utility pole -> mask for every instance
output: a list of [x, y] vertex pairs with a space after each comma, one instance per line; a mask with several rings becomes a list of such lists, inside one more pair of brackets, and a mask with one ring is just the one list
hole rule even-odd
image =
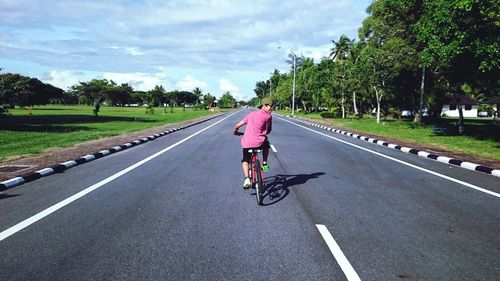
[[269, 82], [270, 86], [269, 84], [270, 87], [269, 88], [269, 96], [272, 100], [272, 79], [271, 81], [272, 76], [269, 80], [270, 84]]
[[293, 51], [291, 53], [293, 57], [293, 72], [294, 72], [293, 76], [293, 80], [292, 97], [292, 117], [294, 117], [294, 112], [295, 102], [294, 104], [295, 96], [295, 92], [296, 74], [296, 57], [295, 52], [294, 54]]

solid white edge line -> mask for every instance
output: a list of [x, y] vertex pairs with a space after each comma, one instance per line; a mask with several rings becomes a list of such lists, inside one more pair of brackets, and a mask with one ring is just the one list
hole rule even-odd
[[216, 125], [237, 113], [236, 111], [215, 123], [187, 137], [152, 155], [99, 182], [81, 191], [58, 203], [48, 208], [1, 232], [0, 233], [0, 241], [1, 241], [36, 222], [58, 210], [108, 183], [140, 166], [179, 145], [206, 130]]
[[325, 226], [320, 224], [316, 224], [316, 226], [329, 248], [334, 257], [344, 273], [346, 277], [349, 281], [361, 281], [358, 275], [348, 260], [331, 234]]
[[[481, 192], [500, 198], [500, 194], [494, 192], [478, 186], [462, 181], [456, 179], [433, 171], [411, 164], [395, 158], [363, 147], [340, 139], [334, 137], [314, 130], [288, 120], [281, 118], [279, 119], [294, 125], [310, 131], [326, 137], [343, 143], [357, 148], [365, 151], [385, 158], [399, 163], [416, 169], [442, 178], [459, 184]], [[448, 157], [442, 157], [441, 160]]]

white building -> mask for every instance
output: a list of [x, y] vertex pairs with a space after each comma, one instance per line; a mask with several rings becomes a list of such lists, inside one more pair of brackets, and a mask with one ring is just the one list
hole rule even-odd
[[445, 95], [448, 100], [448, 104], [444, 104], [441, 112], [441, 116], [454, 117], [459, 117], [458, 103], [462, 105], [463, 117], [478, 117], [478, 102], [475, 100], [470, 98], [465, 95], [446, 93]]
[[[454, 117], [459, 117], [459, 112], [458, 108], [456, 104], [444, 104], [442, 108], [441, 115], [441, 116]], [[477, 105], [462, 105], [463, 116], [466, 117], [477, 117], [478, 112]]]

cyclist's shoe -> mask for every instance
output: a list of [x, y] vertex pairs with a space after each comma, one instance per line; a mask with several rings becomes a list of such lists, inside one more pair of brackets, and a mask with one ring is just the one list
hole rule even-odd
[[250, 178], [246, 177], [248, 178], [245, 178], [243, 185], [244, 190], [245, 189], [247, 189], [251, 186], [251, 182]]
[[266, 172], [269, 170], [269, 164], [267, 163], [263, 163], [262, 165], [262, 169], [265, 173]]

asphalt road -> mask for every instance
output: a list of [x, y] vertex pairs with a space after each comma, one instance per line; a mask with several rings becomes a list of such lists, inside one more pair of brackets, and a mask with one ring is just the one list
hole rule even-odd
[[270, 170], [266, 175], [267, 192], [263, 206], [257, 206], [252, 190], [244, 191], [241, 186], [243, 180], [240, 163], [241, 153], [239, 137], [231, 135], [232, 127], [250, 110], [242, 110], [177, 132], [150, 142], [12, 189], [0, 195], [0, 280], [394, 280], [500, 280], [500, 180], [492, 176], [447, 165], [290, 121], [276, 115], [270, 139], [277, 151], [270, 154]]

